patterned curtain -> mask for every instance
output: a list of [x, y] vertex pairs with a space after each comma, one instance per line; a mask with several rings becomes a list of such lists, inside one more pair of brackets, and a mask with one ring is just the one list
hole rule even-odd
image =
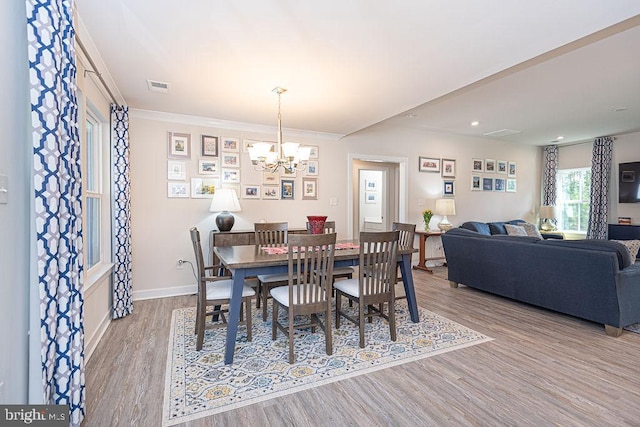
[[83, 267], [80, 145], [77, 120], [76, 77], [73, 13], [73, 0], [26, 0], [33, 150], [36, 246], [41, 325], [43, 394], [44, 404], [65, 404], [70, 406], [70, 425], [79, 425], [84, 417], [85, 408], [83, 297]]
[[551, 145], [543, 147], [543, 159], [544, 165], [543, 174], [542, 205], [547, 206], [556, 206], [556, 178], [558, 162], [558, 147], [555, 145]]
[[601, 137], [594, 139], [593, 148], [591, 172], [591, 184], [590, 203], [589, 220], [587, 232], [587, 238], [592, 239], [607, 239], [608, 209], [609, 179], [612, 161], [612, 153], [613, 137]]
[[111, 120], [113, 151], [113, 256], [114, 267], [113, 274], [113, 319], [124, 317], [133, 311], [132, 291], [132, 272], [130, 193], [130, 173], [128, 123], [128, 107], [111, 104]]

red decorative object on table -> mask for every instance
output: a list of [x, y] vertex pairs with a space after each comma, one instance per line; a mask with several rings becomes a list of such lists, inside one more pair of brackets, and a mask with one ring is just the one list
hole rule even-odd
[[309, 224], [309, 234], [324, 234], [324, 227], [327, 217], [328, 216], [307, 216]]

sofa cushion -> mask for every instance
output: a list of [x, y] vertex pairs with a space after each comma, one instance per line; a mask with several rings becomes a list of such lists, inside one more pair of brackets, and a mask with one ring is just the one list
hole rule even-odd
[[485, 222], [472, 221], [468, 221], [459, 226], [461, 227], [460, 228], [476, 232], [485, 235], [491, 235], [491, 233], [488, 224], [484, 223]]
[[493, 235], [506, 235], [508, 234], [504, 226], [506, 222], [489, 222], [488, 225], [490, 230], [490, 234]]
[[504, 224], [505, 229], [507, 233], [507, 235], [512, 236], [527, 236], [527, 232], [523, 226], [517, 225], [508, 224]]
[[635, 263], [636, 258], [638, 257], [638, 253], [640, 249], [640, 240], [612, 240], [610, 241], [617, 242], [623, 245], [628, 249], [632, 263]]
[[541, 240], [535, 237], [522, 235], [493, 235], [495, 236], [490, 236], [490, 239], [497, 240], [503, 240], [511, 242], [535, 243]]
[[537, 244], [545, 245], [564, 246], [562, 247], [573, 248], [588, 250], [602, 251], [615, 253], [618, 260], [619, 268], [623, 269], [632, 264], [629, 252], [623, 244], [614, 241], [593, 239], [577, 240], [564, 240], [550, 239], [541, 241]]
[[543, 238], [539, 230], [535, 224], [525, 222], [521, 222], [523, 223], [516, 224], [522, 226], [525, 230], [527, 235], [530, 236], [535, 237], [541, 240], [543, 239]]

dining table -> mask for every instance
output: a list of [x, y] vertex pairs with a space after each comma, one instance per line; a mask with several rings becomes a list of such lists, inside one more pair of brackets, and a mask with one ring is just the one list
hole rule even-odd
[[[233, 290], [230, 298], [225, 348], [225, 364], [233, 363], [236, 340], [241, 308], [242, 291], [246, 278], [264, 274], [280, 274], [288, 272], [288, 254], [286, 245], [281, 245], [281, 250], [273, 251], [273, 245], [266, 246], [256, 245], [240, 245], [238, 246], [217, 246], [213, 248], [216, 255], [223, 266], [232, 272], [233, 280]], [[418, 250], [411, 247], [398, 246], [398, 261], [410, 314], [410, 320], [416, 323], [420, 321], [418, 311], [411, 266], [412, 254]], [[337, 241], [334, 256], [334, 268], [359, 265], [359, 243], [357, 239]]]

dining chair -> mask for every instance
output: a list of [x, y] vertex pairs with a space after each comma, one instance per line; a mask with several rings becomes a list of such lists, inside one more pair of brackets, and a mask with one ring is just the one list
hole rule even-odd
[[[288, 285], [276, 287], [271, 290], [273, 301], [272, 326], [272, 340], [276, 339], [278, 329], [288, 336], [289, 344], [289, 363], [294, 363], [294, 329], [311, 328], [311, 332], [315, 333], [316, 327], [320, 327], [325, 333], [326, 355], [332, 355], [331, 306], [332, 276], [336, 238], [336, 233], [329, 234], [292, 234], [289, 239], [288, 246]], [[295, 316], [309, 316], [308, 323], [294, 325]], [[287, 322], [281, 322], [278, 318], [280, 306], [287, 312]], [[318, 314], [324, 313], [324, 323]]]
[[[333, 279], [345, 278], [349, 279], [353, 277], [354, 269], [351, 267], [340, 267], [338, 268], [334, 268], [333, 273]], [[324, 228], [324, 233], [327, 234], [336, 233], [336, 228], [335, 221], [325, 221]], [[309, 233], [310, 231], [310, 226], [309, 222], [306, 222], [306, 228]]]
[[[360, 238], [358, 278], [339, 281], [333, 285], [336, 292], [336, 330], [340, 327], [341, 316], [359, 326], [360, 347], [364, 349], [364, 323], [365, 317], [371, 322], [373, 316], [380, 316], [388, 321], [392, 341], [396, 341], [395, 308], [395, 291], [398, 242], [400, 232], [396, 230], [383, 232], [360, 232]], [[358, 306], [358, 319], [342, 309], [341, 299], [343, 295]], [[387, 307], [387, 314], [383, 313], [385, 303]]]
[[[275, 245], [284, 245], [288, 243], [288, 222], [272, 222], [270, 223], [254, 223], [255, 241], [256, 245], [266, 246]], [[256, 309], [262, 307], [262, 313], [263, 321], [267, 321], [267, 301], [270, 295], [270, 291], [273, 287], [280, 286], [288, 283], [288, 274], [262, 274], [257, 276], [257, 287], [258, 297], [256, 303]]]
[[[233, 281], [230, 276], [219, 276], [214, 273], [221, 269], [221, 265], [205, 266], [201, 247], [200, 234], [196, 227], [191, 227], [190, 234], [195, 256], [197, 271], [197, 303], [195, 333], [197, 335], [196, 350], [200, 351], [203, 346], [205, 329], [226, 327], [226, 319], [225, 314], [229, 309], [221, 306], [229, 304], [233, 287]], [[245, 324], [247, 328], [247, 340], [252, 341], [251, 310], [251, 300], [256, 292], [250, 287], [244, 284], [242, 292], [243, 302], [245, 307], [246, 320], [243, 321], [243, 310], [241, 305], [240, 324]], [[211, 314], [213, 323], [206, 325], [206, 316]], [[207, 313], [207, 306], [213, 306], [213, 310]], [[213, 322], [220, 319], [218, 323]], [[213, 273], [207, 275], [209, 271]]]
[[[398, 243], [399, 247], [409, 247], [413, 248], [414, 242], [415, 233], [416, 225], [407, 223], [393, 222], [392, 225], [392, 231], [399, 230], [399, 239]], [[402, 283], [402, 278], [399, 272], [399, 263], [396, 268], [396, 271], [398, 283]], [[406, 299], [406, 295], [403, 293], [400, 295], [396, 295], [396, 300], [402, 299]]]

